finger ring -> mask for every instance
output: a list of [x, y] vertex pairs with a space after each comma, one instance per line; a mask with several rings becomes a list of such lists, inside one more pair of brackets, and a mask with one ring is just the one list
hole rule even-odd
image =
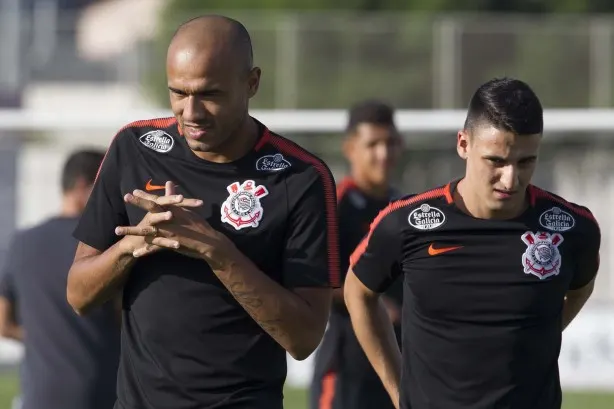
[[153, 231], [152, 232], [152, 236], [155, 236], [153, 237], [157, 236], [158, 232], [158, 230], [156, 226], [152, 226]]

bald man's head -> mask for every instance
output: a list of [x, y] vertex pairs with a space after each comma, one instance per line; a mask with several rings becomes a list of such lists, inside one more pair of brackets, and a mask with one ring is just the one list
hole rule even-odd
[[190, 148], [204, 159], [212, 152], [220, 152], [234, 146], [235, 137], [241, 133], [249, 119], [248, 109], [249, 101], [258, 91], [261, 72], [259, 68], [252, 66], [252, 49], [250, 37], [245, 27], [235, 20], [221, 16], [201, 16], [188, 21], [180, 26], [173, 37], [168, 50], [166, 65], [171, 107]]
[[253, 50], [250, 36], [246, 28], [239, 22], [235, 20], [224, 16], [214, 15], [204, 15], [189, 20], [180, 25], [172, 37], [169, 48], [169, 54], [179, 48], [192, 47], [194, 48], [211, 46], [213, 42], [219, 46], [215, 48], [224, 48], [226, 52], [232, 53], [237, 63], [240, 63], [248, 71], [252, 69], [253, 65]]

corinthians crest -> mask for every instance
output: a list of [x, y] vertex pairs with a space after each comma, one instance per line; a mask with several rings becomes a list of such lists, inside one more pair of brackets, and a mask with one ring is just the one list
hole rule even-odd
[[258, 227], [263, 214], [263, 209], [260, 203], [260, 199], [270, 193], [263, 185], [257, 186], [253, 180], [248, 180], [241, 183], [235, 182], [228, 186], [227, 189], [230, 195], [224, 202], [221, 207], [221, 221], [230, 224], [237, 230], [248, 227]]
[[520, 237], [524, 243], [528, 246], [522, 257], [522, 262], [525, 274], [532, 274], [542, 279], [559, 274], [561, 265], [561, 256], [558, 247], [563, 241], [563, 236], [557, 232], [553, 234], [542, 232], [532, 233], [534, 232], [527, 232]]

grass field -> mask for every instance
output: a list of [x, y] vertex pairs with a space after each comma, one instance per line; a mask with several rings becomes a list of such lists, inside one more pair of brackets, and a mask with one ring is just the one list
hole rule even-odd
[[[585, 393], [566, 393], [564, 397], [563, 409], [614, 409], [614, 393], [593, 393], [587, 392]], [[2, 374], [0, 377], [0, 409], [10, 409], [12, 399], [18, 392], [18, 382], [15, 374]], [[307, 394], [306, 390], [288, 388], [285, 393], [285, 409], [307, 409]]]
[[[563, 409], [614, 409], [614, 393], [588, 393], [566, 393], [564, 396], [563, 405]], [[285, 393], [285, 409], [306, 409], [307, 395], [305, 390], [295, 389], [288, 389]]]

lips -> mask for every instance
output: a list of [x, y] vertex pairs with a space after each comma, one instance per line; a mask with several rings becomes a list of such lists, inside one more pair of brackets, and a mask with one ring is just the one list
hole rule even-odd
[[183, 128], [183, 132], [186, 137], [197, 140], [202, 138], [207, 135], [207, 133], [211, 131], [211, 127], [192, 126], [184, 124]]
[[516, 191], [508, 191], [495, 189], [494, 192], [495, 192], [495, 196], [500, 199], [509, 199], [514, 195], [516, 194]]

